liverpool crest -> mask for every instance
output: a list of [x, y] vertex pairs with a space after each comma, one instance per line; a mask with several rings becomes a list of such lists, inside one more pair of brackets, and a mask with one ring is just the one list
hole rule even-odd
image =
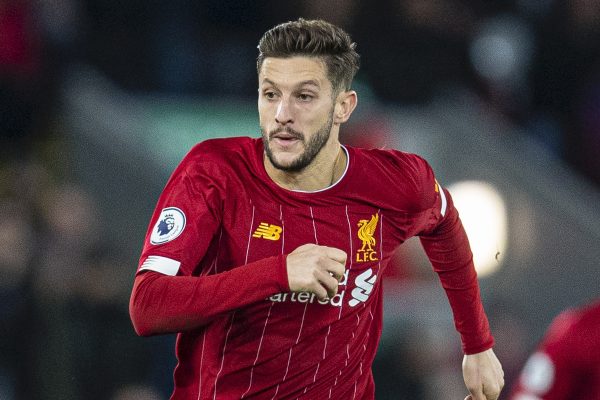
[[358, 225], [359, 228], [357, 232], [357, 236], [362, 242], [362, 247], [356, 252], [356, 262], [377, 261], [378, 259], [376, 251], [374, 247], [376, 244], [376, 240], [374, 236], [379, 220], [379, 213], [371, 216], [370, 220], [363, 219], [359, 220]]

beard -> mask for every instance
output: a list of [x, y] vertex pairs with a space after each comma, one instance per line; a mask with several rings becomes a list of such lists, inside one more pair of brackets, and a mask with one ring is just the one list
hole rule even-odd
[[[309, 165], [310, 165], [325, 145], [329, 139], [333, 122], [333, 109], [327, 121], [317, 130], [307, 143], [303, 133], [294, 130], [288, 127], [280, 127], [268, 133], [261, 127], [262, 136], [265, 152], [271, 163], [277, 169], [287, 172], [300, 172]], [[270, 146], [270, 141], [273, 136], [281, 132], [285, 132], [291, 135], [303, 144], [304, 150], [297, 158], [287, 165], [282, 164], [276, 159]]]

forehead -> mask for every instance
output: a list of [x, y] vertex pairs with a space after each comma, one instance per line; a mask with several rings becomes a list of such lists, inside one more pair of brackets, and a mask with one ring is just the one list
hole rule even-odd
[[330, 88], [331, 84], [328, 78], [325, 64], [320, 58], [297, 56], [296, 57], [284, 58], [267, 57], [262, 64], [259, 74], [259, 83], [262, 85], [265, 81], [269, 81], [279, 85], [285, 85], [294, 86], [309, 81], [314, 81], [321, 89]]

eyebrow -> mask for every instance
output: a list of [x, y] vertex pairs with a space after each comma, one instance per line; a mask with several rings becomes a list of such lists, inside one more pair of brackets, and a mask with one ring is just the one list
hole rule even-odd
[[[301, 87], [307, 85], [315, 86], [315, 87], [319, 88], [321, 87], [318, 81], [314, 80], [310, 79], [312, 80], [307, 80], [299, 82], [296, 86], [296, 88]], [[269, 79], [264, 77], [263, 82], [271, 85], [276, 88], [278, 88], [277, 84]]]

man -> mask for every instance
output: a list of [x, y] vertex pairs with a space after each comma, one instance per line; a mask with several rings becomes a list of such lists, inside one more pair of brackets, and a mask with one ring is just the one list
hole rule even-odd
[[[265, 33], [259, 44], [258, 68], [259, 90], [258, 106], [262, 139], [240, 138], [208, 140], [194, 147], [174, 172], [160, 198], [150, 224], [132, 294], [129, 312], [138, 335], [178, 332], [174, 399], [374, 399], [374, 385], [371, 369], [382, 327], [382, 292], [381, 275], [394, 249], [410, 236], [419, 235], [448, 294], [465, 353], [462, 370], [473, 400], [496, 399], [503, 385], [502, 369], [492, 350], [493, 341], [481, 302], [469, 244], [449, 194], [438, 185], [428, 164], [419, 157], [393, 150], [365, 150], [341, 145], [338, 139], [340, 126], [349, 119], [357, 103], [357, 93], [350, 88], [360, 59], [347, 32], [326, 22], [301, 20], [282, 24]], [[164, 230], [166, 220], [173, 221], [172, 228]]]
[[534, 354], [529, 358], [513, 391], [511, 399], [516, 400], [595, 400], [600, 399], [600, 298], [595, 302], [579, 308], [565, 311], [554, 320]]

